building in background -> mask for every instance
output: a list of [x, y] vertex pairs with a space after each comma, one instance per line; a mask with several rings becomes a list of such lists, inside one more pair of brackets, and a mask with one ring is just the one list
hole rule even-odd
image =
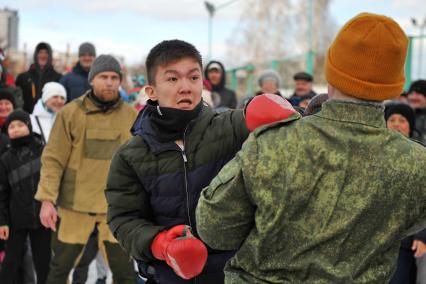
[[17, 50], [18, 48], [18, 28], [19, 22], [18, 11], [6, 8], [4, 9], [0, 9], [0, 47], [6, 50], [10, 49]]

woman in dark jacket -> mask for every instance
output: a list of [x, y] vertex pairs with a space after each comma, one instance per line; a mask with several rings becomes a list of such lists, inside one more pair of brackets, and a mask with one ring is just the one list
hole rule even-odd
[[6, 239], [6, 255], [0, 274], [0, 284], [15, 283], [18, 276], [17, 271], [22, 261], [26, 238], [30, 237], [34, 264], [36, 271], [38, 283], [45, 283], [48, 273], [50, 258], [50, 238], [51, 232], [43, 227], [39, 221], [40, 203], [34, 199], [40, 176], [40, 158], [43, 148], [41, 141], [33, 134], [29, 115], [22, 111], [18, 110], [10, 114], [4, 126], [7, 130], [11, 143], [11, 148], [0, 157], [0, 239]]

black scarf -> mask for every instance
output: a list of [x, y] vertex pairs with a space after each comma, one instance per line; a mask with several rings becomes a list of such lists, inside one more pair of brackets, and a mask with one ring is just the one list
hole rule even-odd
[[10, 139], [11, 147], [14, 148], [19, 148], [23, 146], [31, 144], [33, 142], [34, 138], [33, 134], [29, 134], [29, 135], [23, 137], [12, 139]]
[[104, 101], [100, 99], [95, 95], [93, 89], [88, 95], [89, 99], [91, 99], [94, 104], [103, 112], [105, 112], [112, 108], [120, 99], [120, 97], [118, 97], [118, 99], [111, 101]]
[[159, 107], [157, 102], [148, 101], [146, 108], [151, 112], [150, 119], [151, 125], [158, 138], [161, 143], [172, 142], [184, 138], [184, 133], [188, 125], [193, 119], [197, 118], [201, 111], [203, 107], [203, 101], [201, 100], [199, 104], [195, 108], [191, 110], [184, 110], [173, 108], [163, 107]]

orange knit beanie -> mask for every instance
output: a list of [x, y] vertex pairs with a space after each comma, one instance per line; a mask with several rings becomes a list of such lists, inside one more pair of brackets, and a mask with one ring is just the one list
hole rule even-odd
[[405, 79], [404, 74], [404, 67], [408, 41], [405, 34], [397, 23], [392, 19], [388, 17], [369, 13], [362, 13], [348, 21], [345, 25], [339, 32], [328, 51], [325, 66], [325, 71], [327, 82], [343, 93], [350, 96], [365, 100], [374, 101], [381, 101], [397, 97], [402, 91]]

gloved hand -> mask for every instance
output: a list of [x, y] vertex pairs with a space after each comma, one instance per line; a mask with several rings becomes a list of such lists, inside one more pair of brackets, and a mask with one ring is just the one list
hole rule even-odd
[[297, 113], [297, 112], [287, 100], [280, 96], [275, 94], [264, 94], [253, 97], [247, 104], [244, 111], [246, 120], [246, 125], [250, 132], [254, 131], [257, 127], [261, 126], [282, 120], [286, 119]]
[[151, 245], [151, 250], [154, 257], [160, 260], [165, 260], [168, 265], [174, 270], [177, 275], [184, 279], [190, 279], [200, 274], [202, 271], [207, 260], [208, 253], [206, 247], [203, 242], [193, 236], [190, 230], [190, 227], [185, 225], [177, 225], [168, 230], [163, 231], [157, 234]]

